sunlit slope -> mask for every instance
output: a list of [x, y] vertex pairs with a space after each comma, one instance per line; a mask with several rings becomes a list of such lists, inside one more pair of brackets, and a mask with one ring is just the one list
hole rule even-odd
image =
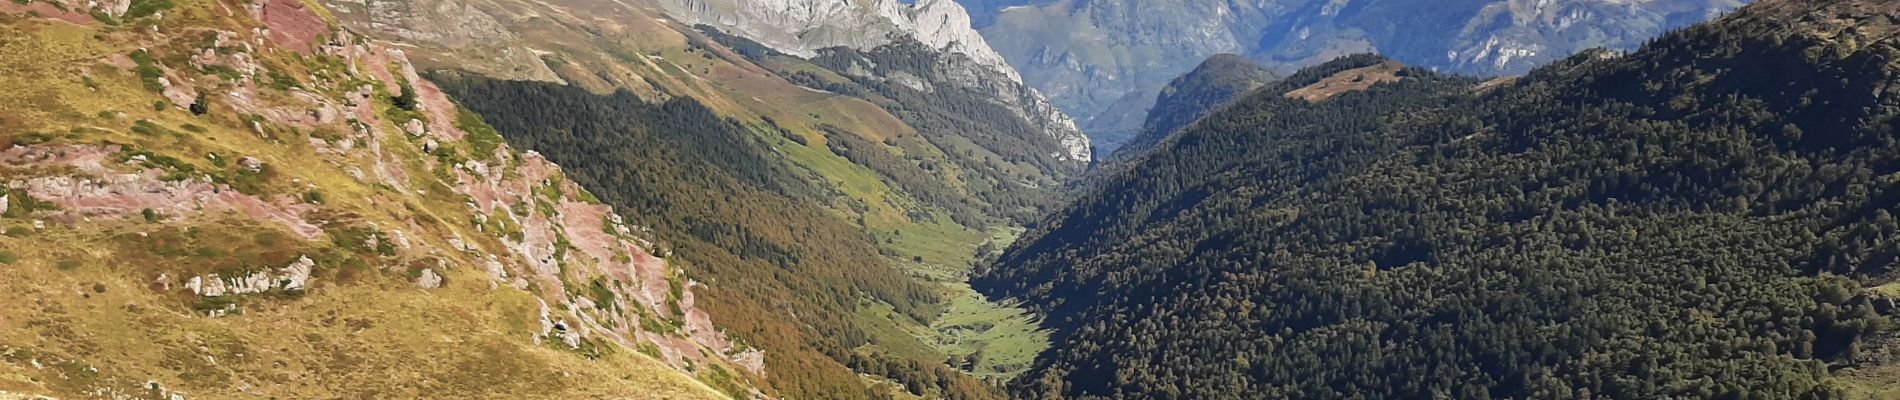
[[146, 2], [82, 12], [77, 4], [8, 3], [0, 21], [0, 111], [0, 174], [6, 180], [0, 267], [0, 391], [35, 396], [231, 397], [494, 398], [599, 397], [708, 398], [751, 395], [741, 371], [758, 368], [759, 353], [729, 342], [693, 302], [703, 288], [653, 254], [648, 239], [540, 157], [513, 151], [480, 119], [460, 111], [410, 67], [402, 52], [336, 28], [317, 5], [284, 0], [253, 3], [187, 0]]

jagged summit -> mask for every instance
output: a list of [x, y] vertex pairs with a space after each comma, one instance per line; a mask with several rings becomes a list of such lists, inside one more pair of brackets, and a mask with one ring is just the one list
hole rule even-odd
[[920, 0], [911, 4], [896, 0], [659, 0], [676, 17], [688, 22], [708, 24], [754, 40], [783, 52], [806, 57], [816, 56], [817, 50], [829, 47], [848, 47], [865, 51], [907, 37], [949, 54], [961, 54], [1019, 83], [1021, 78], [972, 26], [970, 14], [954, 0]]

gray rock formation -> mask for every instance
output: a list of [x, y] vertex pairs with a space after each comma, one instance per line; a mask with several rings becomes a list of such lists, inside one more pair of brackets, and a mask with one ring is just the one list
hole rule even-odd
[[[948, 71], [953, 83], [985, 93], [996, 93], [995, 100], [1005, 105], [1060, 144], [1057, 156], [1067, 161], [1086, 162], [1092, 160], [1091, 144], [1073, 119], [1033, 89], [1023, 84], [1021, 76], [986, 41], [972, 26], [970, 14], [953, 0], [920, 0], [911, 6], [896, 0], [661, 0], [673, 17], [692, 24], [704, 24], [753, 40], [782, 52], [803, 57], [815, 57], [820, 49], [838, 47], [865, 50], [912, 39], [944, 54], [942, 69]], [[925, 92], [929, 83], [902, 76], [882, 77]]]
[[417, 279], [417, 286], [423, 289], [435, 289], [440, 288], [443, 282], [443, 278], [431, 269], [423, 269]]
[[785, 53], [806, 57], [815, 56], [818, 49], [833, 47], [869, 49], [909, 36], [929, 46], [950, 54], [963, 54], [979, 64], [994, 69], [1015, 81], [1020, 81], [1020, 77], [972, 26], [969, 14], [953, 0], [920, 0], [911, 6], [896, 0], [660, 0], [672, 16], [692, 24], [707, 24], [759, 42]]
[[[306, 257], [301, 257], [291, 264], [276, 270], [259, 270], [246, 275], [226, 277], [216, 273], [191, 277], [184, 286], [197, 295], [205, 297], [221, 297], [263, 293], [275, 290], [292, 291], [305, 290], [315, 265], [314, 261]], [[170, 286], [168, 277], [165, 285]]]

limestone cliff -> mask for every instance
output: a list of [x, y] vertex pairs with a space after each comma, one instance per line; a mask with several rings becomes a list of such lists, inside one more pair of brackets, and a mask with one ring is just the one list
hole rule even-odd
[[960, 78], [948, 83], [995, 93], [995, 101], [1006, 105], [1060, 144], [1057, 154], [1066, 160], [1084, 163], [1092, 160], [1091, 143], [1073, 120], [1033, 89], [1023, 84], [1020, 76], [986, 41], [972, 26], [971, 17], [962, 6], [951, 0], [922, 0], [909, 6], [897, 0], [660, 0], [672, 16], [691, 23], [709, 25], [758, 42], [782, 52], [808, 58], [816, 56], [821, 49], [839, 47], [868, 51], [903, 40], [914, 40], [951, 57], [941, 57], [942, 67]]

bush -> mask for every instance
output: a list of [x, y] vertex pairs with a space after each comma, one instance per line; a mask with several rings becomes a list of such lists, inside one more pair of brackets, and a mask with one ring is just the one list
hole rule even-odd
[[411, 85], [405, 83], [400, 86], [400, 94], [391, 99], [393, 105], [404, 110], [415, 111], [418, 105], [417, 100], [417, 94]]
[[203, 115], [207, 114], [209, 105], [206, 95], [201, 93], [196, 98], [192, 104], [189, 107], [190, 112], [194, 115]]

